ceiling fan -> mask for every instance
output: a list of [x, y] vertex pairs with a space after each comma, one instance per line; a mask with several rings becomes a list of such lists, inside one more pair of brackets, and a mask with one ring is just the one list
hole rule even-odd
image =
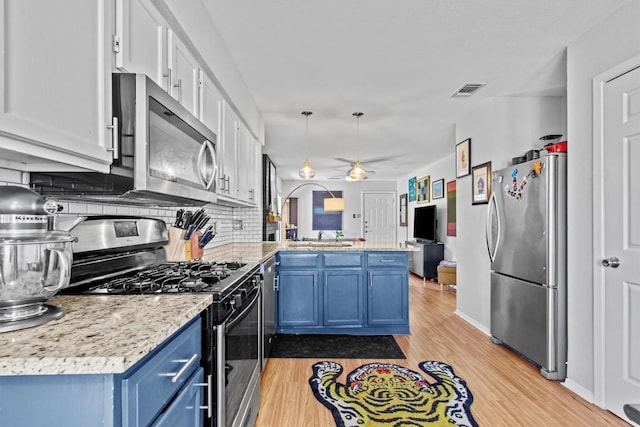
[[[341, 175], [332, 176], [327, 179], [348, 179], [350, 172], [357, 162], [362, 163], [368, 164], [388, 160], [388, 158], [384, 158], [360, 161], [356, 160], [351, 160], [343, 158], [336, 158], [334, 159], [347, 164], [344, 166], [339, 166], [332, 168], [341, 172]], [[376, 171], [367, 168], [366, 173], [376, 174]], [[363, 179], [367, 179], [366, 175]]]

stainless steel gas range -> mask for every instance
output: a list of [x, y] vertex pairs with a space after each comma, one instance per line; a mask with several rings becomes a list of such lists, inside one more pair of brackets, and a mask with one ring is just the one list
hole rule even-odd
[[165, 223], [156, 219], [133, 217], [96, 216], [87, 218], [72, 229], [70, 233], [78, 239], [74, 247], [74, 259], [71, 271], [71, 285], [62, 293], [73, 294], [101, 294], [115, 296], [136, 294], [206, 292], [213, 294], [213, 304], [201, 315], [203, 352], [201, 364], [205, 372], [207, 401], [202, 403], [205, 425], [219, 427], [252, 425], [259, 407], [259, 376], [261, 365], [261, 310], [262, 278], [258, 263], [188, 261], [166, 262], [163, 250], [169, 239]]

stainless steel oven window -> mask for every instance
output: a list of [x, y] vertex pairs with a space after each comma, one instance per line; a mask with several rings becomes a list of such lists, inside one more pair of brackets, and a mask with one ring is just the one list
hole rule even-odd
[[216, 425], [221, 427], [226, 426], [233, 426], [237, 417], [249, 412], [256, 412], [248, 409], [256, 378], [259, 374], [261, 361], [260, 348], [260, 322], [261, 314], [260, 310], [261, 292], [259, 286], [255, 295], [250, 304], [244, 307], [243, 311], [218, 327], [217, 332], [218, 353], [217, 358], [217, 412], [218, 418]]

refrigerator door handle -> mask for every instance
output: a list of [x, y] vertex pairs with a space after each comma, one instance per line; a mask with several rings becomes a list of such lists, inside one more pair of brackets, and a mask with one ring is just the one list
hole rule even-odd
[[[486, 238], [487, 248], [489, 256], [491, 262], [494, 262], [499, 246], [501, 230], [500, 217], [496, 200], [495, 193], [492, 192], [488, 204], [486, 224]], [[495, 215], [497, 220], [497, 236], [495, 240], [495, 246], [492, 253], [491, 244], [493, 243], [491, 238], [494, 237], [490, 233], [491, 225], [492, 211], [495, 211]]]

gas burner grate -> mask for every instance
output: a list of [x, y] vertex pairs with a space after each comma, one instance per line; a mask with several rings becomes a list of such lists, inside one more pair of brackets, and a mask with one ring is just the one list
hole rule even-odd
[[116, 278], [89, 289], [87, 293], [132, 294], [174, 293], [205, 292], [210, 291], [224, 280], [246, 264], [234, 262], [212, 262], [190, 261], [188, 262], [165, 262], [151, 266], [132, 275]]

